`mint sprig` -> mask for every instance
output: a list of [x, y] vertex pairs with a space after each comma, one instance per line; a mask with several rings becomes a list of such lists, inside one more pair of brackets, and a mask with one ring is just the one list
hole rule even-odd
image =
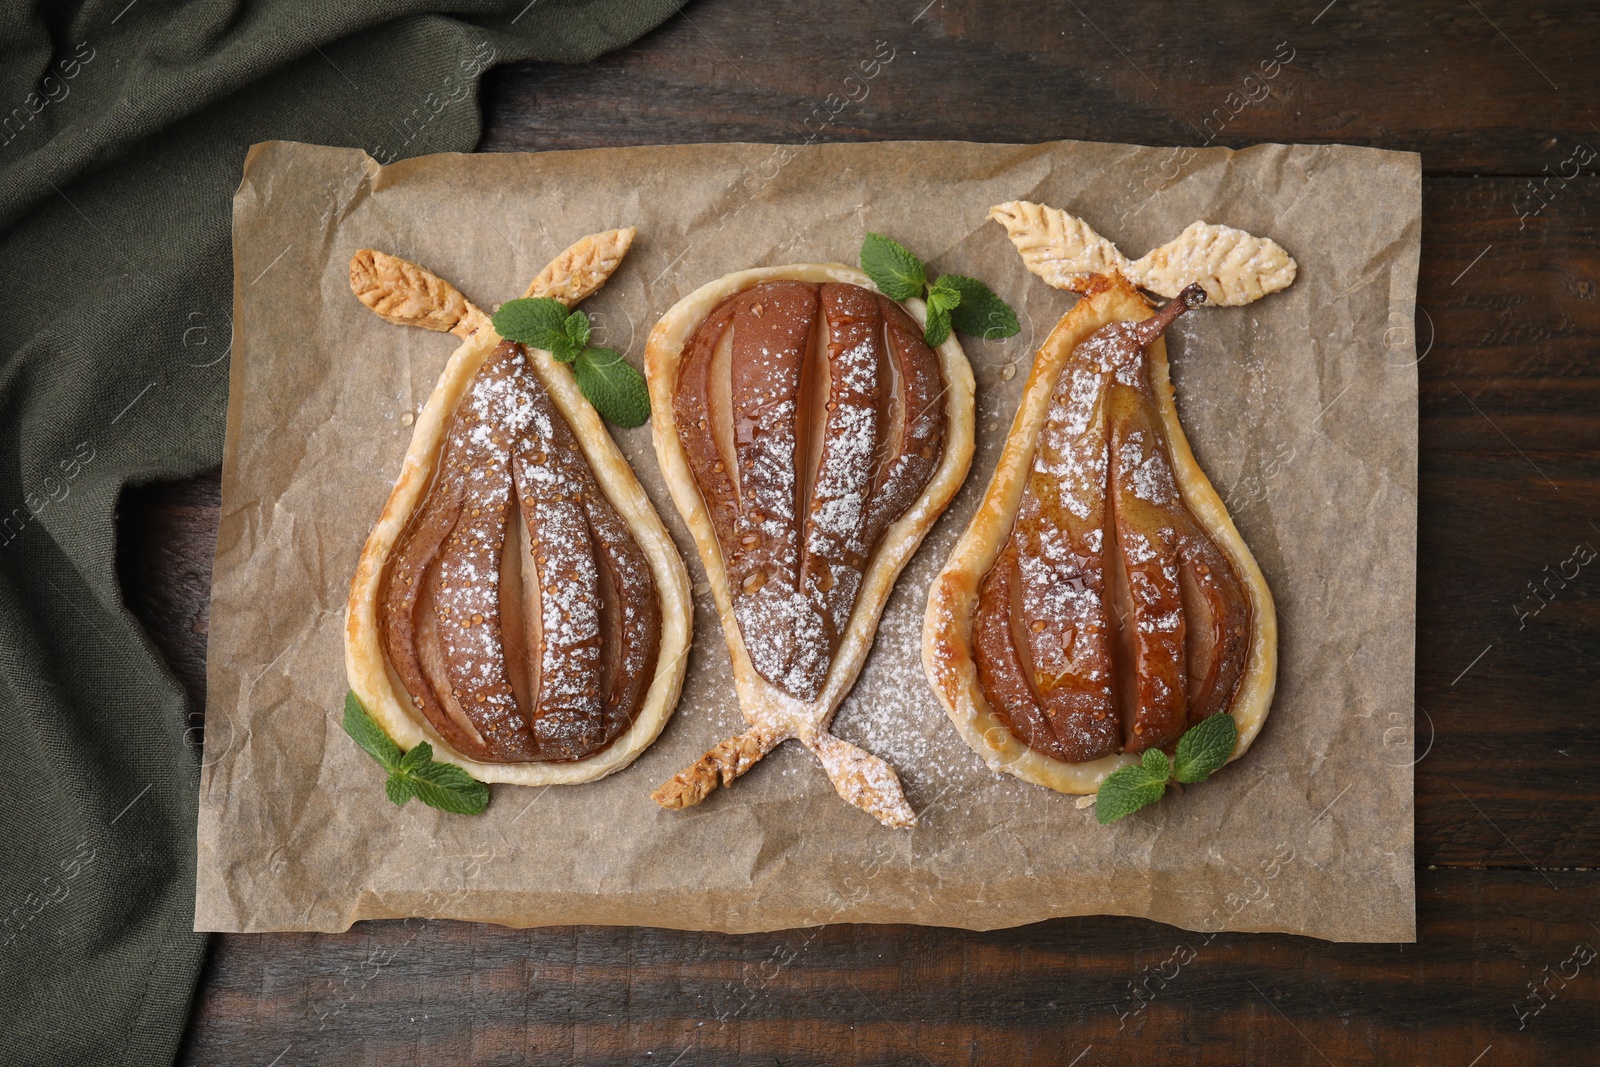
[[369, 715], [353, 692], [347, 692], [342, 726], [348, 735], [389, 773], [384, 787], [388, 797], [396, 806], [402, 806], [414, 796], [425, 804], [451, 813], [474, 815], [482, 812], [489, 802], [489, 788], [456, 765], [434, 761], [431, 744], [425, 741], [404, 752]]
[[503, 339], [548, 351], [557, 362], [572, 364], [579, 390], [603, 417], [626, 428], [640, 426], [650, 418], [649, 392], [642, 374], [613, 349], [588, 346], [593, 330], [585, 312], [570, 309], [552, 298], [521, 298], [505, 302], [493, 316], [494, 327]]
[[900, 302], [926, 294], [927, 313], [923, 338], [930, 347], [936, 347], [947, 339], [952, 328], [987, 340], [1009, 337], [1020, 331], [1019, 323], [1013, 310], [981, 281], [961, 275], [942, 274], [929, 283], [927, 266], [905, 247], [882, 234], [868, 233], [863, 242], [860, 257], [861, 268], [885, 296]]
[[1172, 760], [1160, 749], [1146, 749], [1139, 764], [1116, 770], [1100, 784], [1095, 803], [1096, 819], [1103, 825], [1115, 822], [1161, 799], [1168, 785], [1174, 783], [1191, 784], [1204, 781], [1229, 760], [1237, 741], [1237, 726], [1230, 714], [1217, 712], [1189, 729], [1180, 737]]

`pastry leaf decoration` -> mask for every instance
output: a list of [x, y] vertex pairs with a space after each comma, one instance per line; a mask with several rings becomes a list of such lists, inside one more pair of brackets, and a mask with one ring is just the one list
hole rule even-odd
[[582, 310], [570, 310], [561, 302], [551, 298], [522, 298], [505, 302], [493, 316], [494, 328], [503, 339], [548, 351], [557, 362], [572, 364], [579, 390], [604, 418], [626, 428], [638, 427], [650, 418], [649, 392], [642, 374], [613, 349], [589, 347], [592, 330], [588, 317]]
[[884, 295], [900, 302], [926, 294], [927, 313], [923, 340], [931, 347], [936, 347], [947, 338], [952, 328], [987, 340], [1012, 336], [1019, 331], [1018, 321], [1012, 309], [981, 281], [961, 275], [941, 274], [929, 284], [927, 266], [905, 247], [881, 234], [869, 232], [863, 242], [860, 257], [861, 268]]
[[347, 692], [342, 728], [353, 740], [388, 772], [384, 790], [392, 803], [402, 806], [414, 796], [428, 806], [456, 814], [480, 814], [489, 802], [489, 788], [457, 766], [434, 761], [432, 746], [427, 742], [421, 742], [404, 753], [366, 711], [353, 692]]
[[1146, 749], [1139, 764], [1125, 767], [1109, 775], [1100, 785], [1094, 805], [1097, 819], [1102, 825], [1115, 822], [1161, 799], [1170, 783], [1194, 784], [1203, 781], [1227, 762], [1237, 742], [1237, 726], [1232, 717], [1224, 712], [1207, 717], [1180, 736], [1172, 761], [1160, 749]]

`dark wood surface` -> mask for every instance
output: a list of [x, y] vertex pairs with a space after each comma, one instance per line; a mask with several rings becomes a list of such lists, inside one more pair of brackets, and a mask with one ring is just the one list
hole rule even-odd
[[[1424, 236], [1417, 330], [1421, 383], [1416, 770], [1419, 943], [1338, 946], [1289, 936], [1191, 934], [1139, 919], [1071, 919], [987, 934], [914, 927], [847, 926], [741, 937], [644, 929], [572, 928], [520, 931], [449, 922], [365, 923], [345, 935], [216, 936], [181, 1055], [183, 1063], [804, 1064], [1428, 1064], [1433, 1067], [1600, 1062], [1600, 959], [1585, 962], [1600, 946], [1600, 570], [1593, 564], [1537, 601], [1528, 586], [1557, 571], [1581, 542], [1600, 550], [1599, 184], [1590, 167], [1535, 199], [1528, 183], [1556, 173], [1582, 142], [1599, 147], [1600, 9], [1579, 1], [1532, 7], [1490, 0], [1414, 5], [1326, 2], [1210, 6], [1069, 2], [1025, 5], [737, 3], [700, 0], [633, 47], [584, 67], [508, 67], [485, 84], [485, 151], [726, 140], [805, 141], [807, 116], [881, 40], [897, 51], [864, 100], [821, 131], [820, 140], [911, 138], [1034, 141], [1065, 137], [1169, 145], [1212, 143], [1345, 142], [1423, 153]], [[122, 505], [120, 563], [129, 602], [201, 710], [210, 566], [217, 522], [217, 477], [129, 490]], [[1262, 61], [1291, 54], [1264, 98], [1220, 123], [1215, 113]]]

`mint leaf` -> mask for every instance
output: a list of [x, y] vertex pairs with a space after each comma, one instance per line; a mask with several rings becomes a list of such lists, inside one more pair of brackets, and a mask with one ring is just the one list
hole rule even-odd
[[589, 345], [591, 334], [591, 326], [587, 315], [580, 310], [574, 310], [568, 315], [563, 324], [564, 332], [573, 346], [574, 356]]
[[962, 295], [960, 291], [954, 288], [936, 283], [928, 290], [927, 303], [929, 307], [937, 307], [942, 310], [949, 311], [955, 308], [961, 303]]
[[644, 377], [616, 351], [608, 348], [590, 348], [583, 351], [574, 365], [576, 381], [583, 394], [603, 417], [621, 426], [630, 428], [642, 425], [650, 416], [650, 397]]
[[348, 691], [345, 701], [343, 724], [343, 729], [359, 746], [387, 770], [393, 771], [400, 765], [402, 758], [401, 750], [365, 710], [353, 691]]
[[452, 813], [473, 815], [481, 813], [489, 802], [489, 790], [487, 785], [474, 779], [465, 771], [455, 765], [430, 761], [410, 772], [408, 780], [418, 799], [429, 806]]
[[868, 232], [863, 242], [860, 257], [861, 268], [883, 294], [896, 301], [904, 301], [921, 295], [926, 282], [926, 271], [923, 263], [906, 248], [884, 235]]
[[1115, 771], [1100, 784], [1095, 803], [1096, 819], [1103, 825], [1115, 822], [1161, 798], [1166, 789], [1165, 778], [1154, 778], [1143, 765], [1133, 765]]
[[385, 782], [385, 791], [389, 800], [397, 806], [402, 806], [410, 800], [415, 794], [415, 787], [413, 779], [392, 774]]
[[492, 317], [493, 325], [503, 339], [549, 351], [558, 361], [569, 362], [578, 355], [583, 346], [575, 346], [565, 328], [569, 313], [565, 305], [551, 298], [521, 298], [505, 302]]
[[1231, 756], [1237, 740], [1237, 726], [1232, 716], [1224, 712], [1211, 715], [1185, 732], [1179, 740], [1176, 749], [1176, 779], [1185, 784], [1201, 782], [1223, 766]]
[[430, 742], [420, 742], [404, 755], [400, 762], [399, 771], [403, 773], [411, 773], [432, 761], [433, 752]]
[[931, 347], [936, 347], [948, 337], [951, 329], [951, 311], [958, 306], [962, 298], [960, 292], [952, 287], [936, 284], [929, 289], [926, 303], [927, 309], [924, 340]]
[[951, 312], [946, 308], [930, 302], [927, 308], [926, 321], [924, 327], [924, 341], [932, 348], [936, 348], [948, 338], [951, 330]]
[[1019, 332], [1020, 327], [1014, 311], [980, 280], [964, 276], [947, 274], [939, 277], [934, 284], [935, 288], [947, 287], [959, 291], [961, 299], [952, 309], [952, 321], [954, 328], [964, 333], [989, 340], [1012, 336]]
[[1145, 750], [1142, 756], [1142, 766], [1151, 776], [1164, 782], [1171, 775], [1171, 766], [1168, 758], [1164, 752], [1156, 747]]

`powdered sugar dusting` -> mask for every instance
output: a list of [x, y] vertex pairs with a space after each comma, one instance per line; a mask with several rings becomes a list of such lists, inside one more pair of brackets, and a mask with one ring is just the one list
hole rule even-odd
[[[796, 699], [816, 700], [855, 605], [872, 552], [883, 532], [918, 496], [937, 463], [942, 414], [925, 400], [943, 393], [931, 352], [905, 383], [907, 398], [921, 401], [899, 427], [882, 418], [889, 383], [881, 372], [892, 355], [902, 365], [900, 347], [887, 348], [883, 298], [856, 285], [767, 282], [736, 296], [708, 317], [690, 343], [675, 405], [679, 433], [717, 530], [736, 618], [753, 668], [770, 682]], [[738, 493], [735, 501], [711, 442], [710, 403], [692, 393], [711, 388], [706, 362], [724, 330], [731, 330], [733, 427]], [[809, 436], [811, 395], [802, 395], [813, 343], [825, 344], [828, 384], [816, 467], [804, 502], [801, 471], [810, 460], [798, 452]]]
[[[486, 751], [475, 756], [506, 761], [582, 758], [615, 738], [637, 712], [637, 701], [608, 700], [601, 683], [607, 640], [603, 618], [602, 559], [609, 560], [623, 605], [623, 632], [612, 655], [620, 661], [618, 690], [637, 690], [626, 682], [630, 673], [653, 671], [660, 624], [647, 563], [599, 488], [565, 420], [543, 389], [521, 346], [504, 343], [480, 367], [454, 415], [436, 485], [424, 502], [389, 580], [392, 588], [410, 590], [431, 580], [434, 594], [434, 633], [451, 703], [460, 708], [481, 736]], [[531, 549], [521, 561], [524, 585], [511, 599], [519, 613], [531, 589], [536, 596], [539, 648], [515, 648], [518, 661], [529, 663], [529, 707], [518, 698], [508, 666], [506, 620], [501, 615], [504, 554], [523, 552], [512, 521], [519, 507]], [[454, 741], [440, 704], [447, 694], [421, 691], [414, 647], [396, 663], [418, 703]], [[415, 596], [387, 598], [406, 634]], [[427, 545], [416, 538], [435, 531], [441, 539], [433, 571], [425, 572]]]
[[[1181, 499], [1150, 380], [1146, 345], [1172, 316], [1141, 324], [1117, 323], [1102, 328], [1076, 346], [1056, 380], [1008, 543], [984, 581], [973, 631], [980, 683], [996, 713], [1023, 742], [1058, 759], [1077, 763], [1173, 741], [1184, 725], [1187, 689], [1184, 601], [1180, 585], [1181, 545], [1206, 537]], [[1116, 663], [1124, 648], [1132, 658], [1123, 672]], [[1123, 737], [1119, 728], [1126, 717], [1132, 729]], [[1196, 583], [1211, 578], [1196, 568]]]
[[823, 432], [823, 444], [807, 517], [803, 574], [804, 592], [824, 615], [829, 627], [829, 652], [836, 648], [857, 599], [871, 547], [865, 509], [884, 429], [879, 426], [879, 398], [888, 385], [878, 379], [882, 350], [882, 323], [874, 294], [855, 286], [831, 285], [821, 289], [822, 324], [826, 331], [829, 388]]

